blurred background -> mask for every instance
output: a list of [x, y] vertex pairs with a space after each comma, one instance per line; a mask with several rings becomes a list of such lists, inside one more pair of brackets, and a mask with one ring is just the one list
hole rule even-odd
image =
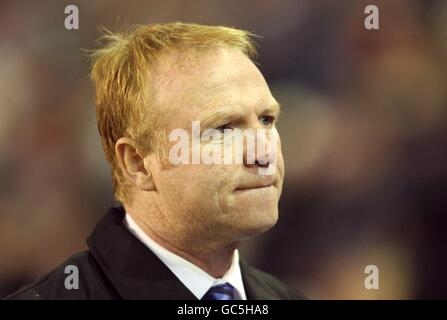
[[[123, 1], [18, 1], [0, 2], [0, 298], [52, 269], [72, 254], [86, 248], [85, 239], [97, 221], [113, 203], [110, 170], [104, 157], [95, 125], [93, 91], [88, 76], [88, 63], [80, 49], [95, 48], [99, 24], [115, 31], [125, 23], [134, 24], [177, 21], [227, 25], [250, 30], [262, 36], [259, 51], [260, 68], [283, 107], [279, 125], [286, 165], [286, 179], [280, 207], [280, 221], [273, 230], [245, 245], [241, 250], [252, 264], [276, 275], [312, 299], [414, 299], [447, 298], [447, 121], [447, 2], [443, 0], [395, 0], [391, 1], [331, 0]], [[364, 8], [370, 4], [378, 5], [380, 12], [380, 30], [369, 31], [364, 28]], [[66, 30], [64, 9], [67, 4], [78, 5], [80, 18], [80, 30]], [[366, 290], [364, 268], [371, 264], [378, 266], [380, 290]]]

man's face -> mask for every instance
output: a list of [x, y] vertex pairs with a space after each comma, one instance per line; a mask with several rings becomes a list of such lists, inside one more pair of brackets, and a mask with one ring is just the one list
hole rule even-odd
[[[272, 175], [259, 175], [259, 165], [244, 163], [234, 164], [184, 164], [164, 166], [157, 159], [151, 168], [157, 192], [157, 200], [155, 205], [164, 224], [170, 226], [172, 232], [186, 240], [190, 237], [207, 241], [215, 240], [232, 242], [247, 239], [263, 232], [270, 228], [276, 223], [278, 216], [278, 202], [281, 192], [284, 173], [284, 167], [279, 138], [268, 140], [276, 145], [276, 158], [274, 162], [276, 169]], [[279, 107], [262, 75], [255, 65], [238, 49], [219, 49], [212, 52], [191, 53], [181, 59], [169, 59], [158, 69], [157, 91], [156, 101], [158, 105], [166, 106], [165, 125], [167, 134], [178, 128], [185, 129], [191, 135], [192, 121], [200, 121], [200, 130], [215, 128], [250, 129], [254, 130], [261, 129], [277, 134], [274, 122], [278, 115]], [[213, 146], [224, 145], [218, 141], [212, 141]], [[170, 149], [176, 142], [171, 141], [168, 145]], [[201, 142], [202, 147], [211, 142]], [[191, 142], [188, 150], [192, 154]]]

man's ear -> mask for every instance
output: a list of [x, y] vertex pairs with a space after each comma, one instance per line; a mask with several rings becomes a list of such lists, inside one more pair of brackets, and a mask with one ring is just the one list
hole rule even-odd
[[115, 154], [118, 164], [125, 179], [138, 188], [145, 191], [152, 191], [156, 190], [152, 173], [149, 167], [150, 163], [144, 153], [138, 147], [134, 140], [126, 137], [121, 137], [115, 144]]

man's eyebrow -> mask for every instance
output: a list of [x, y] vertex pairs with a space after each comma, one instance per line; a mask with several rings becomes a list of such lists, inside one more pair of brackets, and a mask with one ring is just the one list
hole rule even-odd
[[279, 115], [281, 111], [281, 105], [277, 102], [273, 102], [275, 103], [269, 104], [271, 105], [267, 107], [264, 112], [271, 112], [275, 113]]
[[[236, 119], [242, 118], [245, 114], [232, 110], [225, 110], [223, 111], [217, 111], [205, 117], [201, 122], [201, 127], [206, 128], [215, 127], [219, 125], [223, 125]], [[260, 115], [267, 114], [272, 114], [278, 117], [280, 113], [281, 108], [279, 103], [276, 102], [271, 104], [267, 107], [263, 109]]]
[[206, 128], [215, 127], [219, 125], [223, 125], [233, 120], [243, 116], [243, 114], [238, 113], [240, 112], [236, 112], [233, 110], [229, 110], [227, 111], [217, 111], [207, 116], [202, 120], [201, 121], [201, 127]]
[[281, 112], [281, 105], [277, 102], [275, 102], [264, 108], [260, 114], [261, 115], [273, 115], [275, 118], [276, 121], [279, 117]]

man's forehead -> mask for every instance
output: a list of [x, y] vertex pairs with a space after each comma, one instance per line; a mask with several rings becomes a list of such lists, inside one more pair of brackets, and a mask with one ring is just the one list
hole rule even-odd
[[207, 92], [212, 93], [213, 89], [224, 89], [229, 86], [234, 85], [240, 85], [243, 83], [261, 86], [266, 86], [265, 81], [257, 68], [245, 54], [238, 49], [234, 48], [214, 48], [216, 49], [198, 50], [186, 50], [183, 52], [174, 52], [163, 57], [152, 69], [149, 75], [150, 81], [162, 94], [169, 90], [172, 93], [183, 93], [187, 90], [194, 90], [191, 95], [196, 95]]
[[[180, 121], [188, 119], [196, 120], [207, 114], [222, 111], [229, 112], [236, 109], [239, 113], [248, 111], [248, 109], [259, 110], [263, 108], [269, 108], [273, 112], [280, 107], [271, 94], [267, 84], [260, 72], [247, 56], [238, 50], [223, 49], [219, 51], [219, 56], [214, 55], [195, 52], [190, 54], [197, 54], [190, 56], [177, 55], [165, 60], [159, 71], [159, 78], [156, 90], [158, 105], [167, 112], [166, 116], [172, 120], [173, 115]], [[191, 60], [191, 64], [186, 63]]]
[[234, 108], [246, 106], [267, 106], [273, 109], [279, 109], [279, 105], [272, 95], [267, 85], [260, 85], [256, 86], [252, 85], [248, 86], [237, 82], [229, 82], [223, 84], [207, 88], [197, 93], [196, 100], [199, 107], [204, 110], [214, 109], [217, 107]]

